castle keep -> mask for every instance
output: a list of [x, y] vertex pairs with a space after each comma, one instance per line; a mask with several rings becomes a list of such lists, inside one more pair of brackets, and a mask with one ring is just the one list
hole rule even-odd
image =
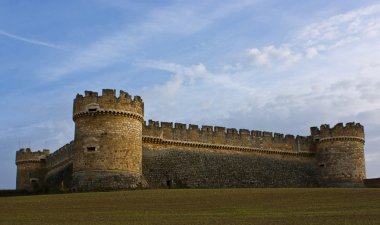
[[122, 90], [117, 97], [115, 90], [104, 89], [101, 96], [96, 92], [86, 91], [84, 95], [77, 95], [74, 101], [73, 118], [75, 125], [75, 133], [74, 140], [51, 154], [48, 150], [32, 152], [29, 148], [16, 151], [17, 179], [16, 189], [32, 191], [38, 188], [47, 188], [51, 190], [67, 189], [80, 191], [125, 189], [132, 188], [185, 188], [270, 187], [324, 187], [328, 186], [345, 187], [362, 186], [365, 178], [364, 141], [364, 128], [358, 123], [338, 124], [331, 128], [327, 125], [311, 128], [310, 136], [297, 136], [268, 132], [220, 127], [189, 125], [184, 124], [152, 121], [144, 122], [144, 103], [139, 96], [132, 97]]

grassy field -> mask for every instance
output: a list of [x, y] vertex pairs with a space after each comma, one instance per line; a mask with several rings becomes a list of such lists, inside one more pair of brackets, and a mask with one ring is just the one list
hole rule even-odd
[[380, 224], [380, 189], [172, 189], [170, 190], [146, 190], [111, 192], [24, 196], [0, 198], [0, 224], [136, 224], [255, 224], [374, 224]]

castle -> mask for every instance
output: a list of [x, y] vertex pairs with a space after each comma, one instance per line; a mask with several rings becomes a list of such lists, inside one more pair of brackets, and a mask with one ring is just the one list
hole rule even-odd
[[75, 135], [73, 141], [52, 153], [47, 150], [33, 152], [29, 148], [16, 151], [17, 179], [16, 189], [32, 191], [44, 187], [54, 190], [64, 189], [76, 191], [109, 190], [143, 188], [214, 188], [247, 187], [361, 187], [366, 176], [364, 153], [364, 127], [358, 123], [338, 124], [331, 128], [327, 125], [311, 128], [310, 136], [297, 136], [243, 129], [238, 130], [230, 128], [206, 126], [188, 125], [177, 123], [159, 122], [152, 121], [144, 122], [144, 103], [139, 96], [132, 97], [122, 90], [118, 97], [115, 90], [104, 89], [100, 97], [97, 92], [85, 91], [85, 96], [78, 94], [74, 100], [73, 117], [75, 124]]

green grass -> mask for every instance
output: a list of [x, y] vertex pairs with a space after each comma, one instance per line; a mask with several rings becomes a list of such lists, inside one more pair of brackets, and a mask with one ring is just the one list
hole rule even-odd
[[331, 189], [182, 189], [160, 190], [145, 190], [110, 192], [45, 195], [6, 197], [0, 198], [0, 224], [141, 224], [275, 224], [380, 224], [380, 189]]

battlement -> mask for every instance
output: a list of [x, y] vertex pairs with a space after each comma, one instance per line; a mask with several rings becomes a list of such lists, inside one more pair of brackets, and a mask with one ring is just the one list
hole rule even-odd
[[242, 129], [228, 128], [217, 126], [210, 126], [204, 125], [200, 127], [198, 125], [177, 123], [167, 122], [161, 122], [149, 120], [147, 124], [143, 128], [143, 136], [158, 137], [167, 140], [171, 140], [191, 142], [196, 142], [212, 144], [235, 146], [248, 147], [266, 149], [281, 149], [285, 151], [304, 152], [309, 152], [312, 141], [311, 137], [288, 135], [270, 132]]
[[105, 113], [109, 112], [116, 113], [123, 113], [127, 112], [144, 116], [144, 104], [142, 98], [139, 96], [135, 96], [133, 97], [124, 91], [120, 90], [119, 96], [116, 95], [116, 90], [112, 89], [103, 89], [100, 97], [97, 92], [89, 91], [85, 91], [84, 96], [78, 93], [74, 101], [74, 105], [73, 114], [74, 116], [81, 113], [95, 113], [100, 112]]
[[342, 137], [351, 138], [349, 137], [359, 138], [364, 140], [364, 127], [359, 123], [352, 122], [350, 123], [346, 123], [346, 126], [342, 123], [341, 123], [336, 124], [333, 128], [330, 128], [330, 126], [326, 124], [320, 126], [320, 128], [316, 127], [312, 127], [310, 128], [311, 132], [311, 134], [314, 138], [315, 139], [320, 139], [336, 137]]
[[30, 148], [23, 148], [16, 152], [16, 165], [20, 163], [31, 162], [40, 162], [46, 159], [46, 158], [50, 153], [50, 151], [46, 149], [33, 152]]

